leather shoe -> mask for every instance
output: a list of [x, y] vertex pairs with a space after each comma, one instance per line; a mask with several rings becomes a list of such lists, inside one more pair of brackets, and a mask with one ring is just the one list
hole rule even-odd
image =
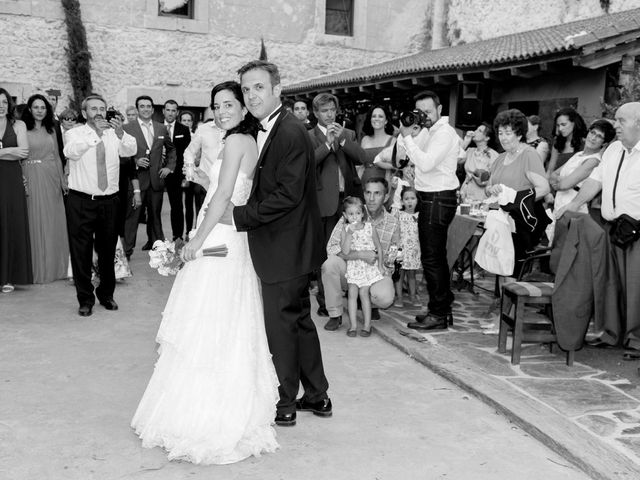
[[[415, 316], [416, 323], [417, 322], [423, 322], [429, 317], [440, 317], [440, 316], [435, 315], [428, 313], [426, 314], [420, 314]], [[453, 319], [452, 312], [448, 312], [446, 315], [446, 321], [449, 326], [453, 326]]]
[[296, 411], [291, 413], [277, 413], [275, 419], [275, 423], [280, 426], [292, 426], [296, 425]]
[[325, 323], [324, 329], [330, 331], [334, 331], [338, 329], [341, 326], [342, 322], [342, 317], [330, 317], [326, 324]]
[[113, 298], [107, 298], [109, 299], [104, 299], [99, 301], [99, 303], [105, 307], [105, 309], [110, 310], [118, 310], [118, 306], [116, 302], [115, 302]]
[[84, 304], [79, 307], [78, 312], [79, 316], [87, 317], [92, 315], [92, 305], [88, 304]]
[[296, 409], [300, 411], [309, 411], [318, 416], [324, 417], [328, 417], [332, 416], [332, 405], [331, 401], [328, 397], [316, 402], [311, 402], [304, 397], [302, 397], [296, 401]]
[[329, 315], [328, 311], [327, 311], [326, 307], [320, 306], [317, 310], [317, 314], [320, 316], [328, 317]]
[[372, 308], [371, 311], [371, 319], [374, 320], [380, 320], [380, 316], [379, 309], [377, 308]]
[[[432, 314], [428, 314], [424, 316], [422, 315], [416, 316], [416, 321], [408, 323], [407, 327], [412, 329], [424, 331], [435, 330], [446, 330], [448, 327], [448, 315], [441, 316], [437, 316]], [[422, 317], [424, 319], [418, 319], [418, 317]]]
[[152, 249], [152, 244], [151, 242], [147, 242], [142, 246], [142, 250], [144, 251], [148, 251]]

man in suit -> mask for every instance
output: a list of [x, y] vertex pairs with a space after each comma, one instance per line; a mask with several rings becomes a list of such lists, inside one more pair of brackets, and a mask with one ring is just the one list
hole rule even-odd
[[54, 129], [56, 137], [57, 142], [58, 152], [62, 163], [63, 169], [66, 165], [66, 159], [63, 152], [64, 143], [63, 136], [63, 132], [61, 126], [60, 119], [56, 113], [58, 103], [58, 99], [61, 93], [59, 89], [49, 89], [45, 91], [48, 100], [52, 108], [54, 115]]
[[163, 108], [164, 124], [168, 131], [169, 137], [175, 147], [176, 153], [176, 165], [174, 171], [166, 177], [165, 182], [171, 209], [170, 215], [173, 238], [174, 242], [177, 238], [182, 238], [184, 231], [184, 208], [182, 183], [185, 177], [182, 172], [184, 151], [189, 145], [191, 138], [189, 128], [176, 121], [178, 113], [178, 103], [174, 100], [167, 100]]
[[[318, 186], [318, 201], [322, 218], [323, 234], [323, 246], [325, 247], [342, 213], [342, 203], [345, 197], [354, 196], [362, 198], [363, 193], [360, 179], [354, 166], [365, 162], [365, 153], [356, 140], [356, 136], [354, 131], [344, 128], [344, 124], [336, 122], [336, 117], [339, 107], [338, 99], [333, 95], [326, 93], [321, 93], [314, 98], [312, 104], [318, 123], [309, 133], [314, 151], [317, 172]], [[325, 303], [323, 286], [320, 279], [318, 285], [319, 289], [317, 299], [319, 305], [318, 314], [328, 316]], [[335, 330], [333, 323], [326, 324], [325, 328], [329, 330]]]
[[309, 111], [306, 102], [301, 100], [299, 100], [293, 103], [293, 113], [299, 120], [303, 122], [307, 130], [311, 130], [315, 126], [310, 122], [309, 118]]
[[[142, 204], [147, 210], [147, 230], [148, 240], [142, 250], [148, 250], [156, 240], [164, 240], [161, 222], [161, 213], [165, 183], [165, 178], [175, 171], [176, 165], [176, 155], [175, 148], [169, 137], [167, 129], [162, 123], [152, 120], [154, 108], [152, 99], [148, 96], [141, 96], [136, 99], [136, 107], [138, 111], [137, 121], [127, 124], [122, 128], [137, 140], [137, 151], [134, 158], [138, 174]], [[133, 207], [133, 202], [129, 202], [125, 223], [124, 246], [125, 254], [130, 257], [135, 246], [140, 213], [142, 209]], [[165, 158], [163, 163], [163, 148], [165, 152]]]
[[[277, 405], [276, 425], [291, 426], [296, 424], [296, 410], [309, 411], [324, 418], [332, 415], [332, 404], [327, 394], [328, 384], [324, 372], [318, 335], [310, 315], [309, 274], [320, 266], [323, 256], [321, 238], [321, 223], [316, 194], [316, 176], [311, 143], [304, 125], [289, 112], [283, 109], [280, 100], [280, 77], [276, 65], [263, 61], [253, 61], [242, 67], [239, 72], [245, 104], [251, 114], [259, 120], [264, 130], [257, 134], [259, 157], [250, 197], [246, 205], [233, 208], [233, 220], [238, 231], [247, 231], [252, 260], [262, 285], [266, 333], [275, 368], [278, 375], [280, 399]], [[301, 399], [295, 400], [301, 381], [305, 392]]]

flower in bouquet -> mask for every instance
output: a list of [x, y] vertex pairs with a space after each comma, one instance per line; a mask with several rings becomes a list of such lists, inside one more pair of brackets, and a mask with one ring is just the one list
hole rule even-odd
[[[149, 252], [150, 259], [149, 264], [151, 268], [157, 269], [159, 274], [165, 276], [176, 275], [185, 263], [182, 259], [180, 253], [185, 244], [180, 238], [175, 242], [156, 240]], [[228, 250], [225, 244], [214, 246], [202, 250], [200, 256], [214, 256], [223, 257], [228, 254]]]

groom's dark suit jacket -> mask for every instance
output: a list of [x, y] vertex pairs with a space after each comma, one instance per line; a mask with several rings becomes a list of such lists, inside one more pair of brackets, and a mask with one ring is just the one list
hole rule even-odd
[[323, 260], [322, 229], [316, 191], [316, 168], [309, 136], [304, 124], [285, 110], [279, 116], [270, 132], [259, 157], [250, 197], [246, 205], [234, 208], [233, 213], [237, 231], [247, 231], [251, 255], [256, 272], [263, 282], [271, 284], [299, 277], [318, 269]]

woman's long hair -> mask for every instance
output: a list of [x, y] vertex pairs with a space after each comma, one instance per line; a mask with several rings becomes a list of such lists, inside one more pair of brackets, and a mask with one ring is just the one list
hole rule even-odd
[[565, 147], [567, 138], [557, 132], [557, 119], [561, 116], [566, 116], [574, 125], [571, 141], [571, 145], [575, 153], [583, 149], [584, 142], [587, 132], [587, 126], [583, 119], [573, 107], [566, 107], [560, 109], [557, 111], [553, 121], [554, 141], [553, 146], [558, 152], [562, 152]]
[[[237, 133], [250, 135], [256, 137], [259, 128], [259, 122], [248, 111], [243, 120], [236, 126], [226, 132], [224, 138]], [[245, 105], [240, 85], [237, 81], [228, 81], [217, 84], [213, 88], [211, 94], [211, 108], [213, 111], [214, 99], [217, 93], [225, 90], [230, 91], [243, 107], [245, 107]]]
[[6, 98], [8, 103], [6, 116], [8, 124], [13, 124], [15, 119], [15, 104], [12, 97], [6, 89], [0, 87], [0, 95], [4, 95]]
[[371, 122], [372, 114], [375, 109], [381, 109], [384, 114], [386, 119], [386, 123], [384, 127], [384, 131], [389, 135], [393, 135], [394, 130], [391, 121], [391, 116], [388, 110], [383, 106], [378, 104], [372, 106], [368, 111], [362, 127], [362, 133], [367, 136], [373, 136], [374, 132]]
[[21, 118], [24, 122], [28, 130], [33, 130], [35, 127], [35, 120], [31, 111], [33, 103], [37, 100], [42, 100], [46, 108], [46, 114], [42, 122], [42, 124], [46, 130], [50, 134], [54, 132], [54, 115], [52, 106], [44, 96], [40, 94], [34, 94], [28, 99], [26, 107]]

